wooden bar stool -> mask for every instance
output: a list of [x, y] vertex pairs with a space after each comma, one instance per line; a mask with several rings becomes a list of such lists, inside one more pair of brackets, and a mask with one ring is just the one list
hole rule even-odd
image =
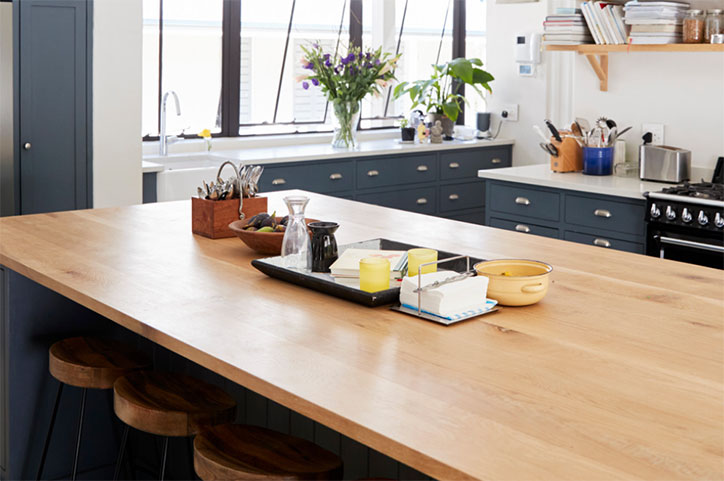
[[160, 472], [160, 479], [164, 480], [169, 437], [192, 437], [207, 427], [231, 422], [235, 418], [236, 404], [235, 400], [220, 388], [186, 375], [151, 371], [138, 371], [116, 379], [114, 386], [114, 407], [116, 414], [125, 424], [114, 480], [118, 477], [120, 466], [123, 460], [129, 427], [164, 438]]
[[194, 466], [197, 474], [203, 481], [222, 480], [262, 480], [283, 479], [316, 480], [341, 479], [343, 466], [341, 458], [309, 441], [256, 426], [227, 424], [212, 427], [197, 435], [194, 441]]
[[59, 383], [49, 426], [42, 452], [36, 479], [41, 478], [54, 427], [64, 384], [82, 388], [81, 402], [78, 421], [76, 445], [71, 477], [72, 481], [76, 478], [83, 426], [87, 389], [110, 389], [118, 377], [140, 369], [148, 369], [151, 365], [150, 359], [139, 351], [121, 342], [90, 337], [75, 337], [62, 340], [52, 345], [49, 350], [49, 372]]

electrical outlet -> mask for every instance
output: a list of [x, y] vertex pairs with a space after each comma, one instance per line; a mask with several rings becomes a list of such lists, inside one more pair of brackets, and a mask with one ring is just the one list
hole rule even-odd
[[664, 124], [642, 124], [642, 134], [649, 132], [651, 132], [653, 137], [651, 143], [654, 145], [664, 145]]
[[506, 104], [501, 106], [498, 110], [499, 114], [504, 121], [513, 122], [518, 122], [518, 114], [519, 104]]

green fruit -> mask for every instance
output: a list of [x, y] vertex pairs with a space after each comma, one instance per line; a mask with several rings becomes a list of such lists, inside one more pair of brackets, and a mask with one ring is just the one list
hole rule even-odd
[[269, 226], [265, 226], [258, 229], [257, 232], [273, 232], [274, 230], [275, 229]]

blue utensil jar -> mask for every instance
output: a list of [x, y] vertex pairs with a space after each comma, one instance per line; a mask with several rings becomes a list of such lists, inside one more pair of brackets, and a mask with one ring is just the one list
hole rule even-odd
[[583, 173], [587, 175], [611, 175], [613, 170], [614, 147], [608, 147], [598, 148], [592, 147], [583, 147]]

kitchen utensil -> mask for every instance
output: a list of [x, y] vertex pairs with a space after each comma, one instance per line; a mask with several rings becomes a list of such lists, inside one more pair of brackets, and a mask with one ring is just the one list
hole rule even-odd
[[552, 268], [549, 264], [533, 260], [512, 259], [508, 260], [496, 260], [477, 263], [474, 267], [478, 275], [487, 276], [489, 280], [487, 296], [492, 299], [497, 300], [500, 305], [509, 306], [524, 306], [537, 303], [546, 295], [549, 285], [549, 279]]
[[644, 144], [640, 146], [639, 155], [639, 174], [641, 180], [648, 180], [662, 182], [678, 183], [689, 179], [691, 167], [691, 152], [688, 150], [669, 146]]
[[605, 123], [609, 129], [613, 129], [617, 127], [617, 125], [615, 121], [611, 119], [603, 118], [602, 118]]
[[540, 142], [542, 143], [539, 143], [540, 146], [545, 152], [554, 157], [558, 157], [558, 151], [556, 147], [553, 144]]
[[555, 139], [559, 142], [563, 141], [557, 129], [550, 120], [546, 119], [545, 122], [546, 125]]
[[533, 129], [539, 136], [544, 143], [549, 143], [549, 137], [544, 134], [541, 128], [537, 125], [533, 125]]
[[[312, 233], [312, 272], [330, 272], [330, 266], [338, 257], [338, 249], [336, 239], [334, 234], [340, 225], [334, 222], [312, 222], [307, 225]], [[389, 280], [389, 271], [388, 273], [388, 282]]]
[[591, 130], [590, 125], [587, 119], [576, 117], [575, 121], [581, 131], [582, 132], [586, 132]]
[[630, 130], [633, 127], [629, 126], [618, 132], [617, 133], [615, 137], [612, 141], [612, 144], [615, 144], [617, 140]]

